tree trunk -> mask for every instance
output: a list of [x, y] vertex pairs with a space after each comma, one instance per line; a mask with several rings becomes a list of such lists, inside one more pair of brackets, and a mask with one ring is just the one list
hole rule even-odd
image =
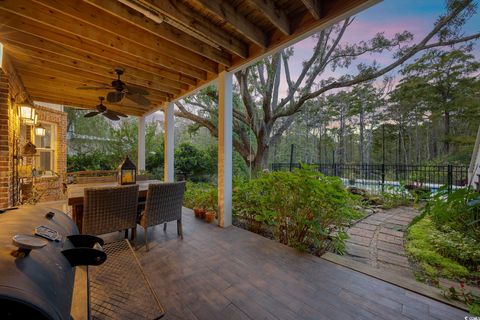
[[450, 152], [450, 141], [449, 143], [450, 135], [450, 112], [447, 110], [445, 110], [444, 113], [444, 150], [447, 156]]

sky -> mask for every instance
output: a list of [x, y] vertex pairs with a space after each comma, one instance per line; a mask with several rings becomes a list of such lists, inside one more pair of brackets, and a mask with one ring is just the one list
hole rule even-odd
[[[429, 32], [438, 16], [445, 12], [445, 2], [442, 0], [385, 0], [363, 11], [355, 16], [355, 20], [347, 30], [342, 40], [341, 44], [349, 43], [350, 44], [356, 43], [362, 40], [367, 41], [372, 38], [379, 32], [384, 32], [387, 38], [406, 30], [411, 32], [414, 36], [414, 42], [418, 41]], [[294, 55], [291, 62], [292, 79], [301, 72], [301, 63], [310, 57], [313, 51], [315, 42], [312, 38], [308, 38], [294, 45]], [[358, 59], [357, 62], [372, 63], [374, 60], [381, 65], [386, 65], [393, 60], [388, 51], [381, 54], [367, 54]], [[471, 34], [480, 31], [480, 14], [477, 14], [470, 19], [464, 29], [467, 34]], [[328, 73], [328, 75], [336, 76], [342, 74], [356, 72], [356, 67], [353, 66], [348, 69]], [[475, 53], [478, 58], [480, 54], [478, 45]]]

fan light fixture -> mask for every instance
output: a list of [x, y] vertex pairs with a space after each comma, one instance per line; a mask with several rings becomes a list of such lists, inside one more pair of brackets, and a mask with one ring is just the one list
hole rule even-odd
[[40, 136], [42, 137], [46, 135], [46, 130], [41, 124], [35, 128], [35, 132], [36, 136]]

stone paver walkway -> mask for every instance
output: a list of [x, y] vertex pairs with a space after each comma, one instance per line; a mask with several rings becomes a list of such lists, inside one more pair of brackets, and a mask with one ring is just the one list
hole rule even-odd
[[411, 207], [398, 207], [396, 208], [385, 210], [379, 208], [377, 212], [362, 220], [348, 230], [349, 237], [346, 247], [346, 256], [357, 261], [362, 262], [378, 269], [384, 269], [398, 274], [403, 276], [414, 277], [405, 254], [403, 242], [404, 231], [413, 218], [420, 213]]

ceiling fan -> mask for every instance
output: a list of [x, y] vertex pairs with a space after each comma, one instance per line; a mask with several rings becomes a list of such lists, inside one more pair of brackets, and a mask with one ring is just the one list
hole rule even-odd
[[114, 91], [108, 93], [106, 99], [109, 103], [117, 103], [125, 98], [130, 100], [140, 105], [145, 106], [150, 105], [150, 100], [144, 96], [150, 93], [145, 89], [129, 85], [121, 81], [120, 77], [124, 74], [125, 70], [119, 67], [114, 69], [117, 75], [117, 79], [112, 81], [111, 85], [97, 86], [84, 86], [76, 88], [82, 90], [104, 90], [113, 89]]
[[120, 120], [120, 117], [127, 117], [127, 115], [123, 114], [123, 113], [112, 110], [107, 109], [107, 108], [103, 103], [103, 102], [105, 98], [103, 97], [99, 97], [100, 102], [101, 103], [94, 108], [98, 111], [93, 111], [88, 113], [84, 115], [84, 117], [89, 118], [100, 114], [111, 120], [116, 121]]

